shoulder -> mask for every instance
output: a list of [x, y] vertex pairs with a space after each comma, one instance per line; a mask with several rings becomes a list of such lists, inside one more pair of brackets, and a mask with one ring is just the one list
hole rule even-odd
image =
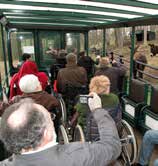
[[66, 71], [67, 69], [68, 68], [63, 68], [58, 71], [58, 75]]
[[41, 93], [38, 93], [42, 96], [47, 97], [47, 99], [57, 99], [55, 97], [45, 91], [41, 91]]
[[106, 100], [109, 100], [107, 101], [113, 105], [119, 104], [119, 100], [118, 96], [112, 93], [108, 94], [110, 95], [102, 95], [101, 97], [104, 103], [104, 100], [106, 103]]
[[86, 73], [86, 71], [84, 67], [82, 67], [78, 66], [78, 68], [77, 66], [78, 70]]
[[119, 100], [118, 96], [113, 93], [110, 93], [109, 95], [114, 101], [119, 102]]

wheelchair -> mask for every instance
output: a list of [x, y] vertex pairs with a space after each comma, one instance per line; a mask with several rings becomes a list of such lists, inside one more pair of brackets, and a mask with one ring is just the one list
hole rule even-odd
[[[137, 144], [136, 140], [132, 127], [124, 120], [122, 120], [121, 123], [122, 133], [121, 131], [120, 139], [122, 147], [122, 151], [120, 156], [118, 160], [118, 162], [122, 165], [124, 165], [129, 166], [135, 162], [137, 155]], [[84, 133], [82, 128], [78, 123], [73, 129], [70, 127], [66, 125], [68, 124], [64, 123], [60, 125], [59, 130], [58, 137], [59, 135], [59, 143], [64, 144], [66, 144], [70, 142], [77, 142], [75, 141], [85, 142], [85, 138]], [[65, 115], [66, 113], [65, 105], [61, 108], [65, 109], [61, 111], [64, 112]], [[63, 114], [62, 118], [66, 118], [65, 117]], [[61, 104], [64, 104], [64, 101], [62, 101], [63, 103]], [[66, 119], [63, 119], [63, 123], [64, 121]]]
[[85, 139], [84, 134], [82, 128], [79, 124], [74, 125], [76, 126], [71, 126], [68, 121], [68, 116], [66, 115], [68, 115], [65, 102], [64, 101], [62, 97], [63, 96], [59, 94], [58, 99], [60, 103], [61, 107], [62, 117], [61, 115], [60, 125], [58, 131], [58, 140], [59, 144], [66, 144], [70, 142], [77, 141], [85, 142]]

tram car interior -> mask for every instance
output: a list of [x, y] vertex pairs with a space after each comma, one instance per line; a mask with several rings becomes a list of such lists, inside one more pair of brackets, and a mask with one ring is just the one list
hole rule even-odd
[[[10, 80], [20, 69], [19, 65], [23, 63], [22, 54], [27, 53], [31, 55], [30, 60], [37, 64], [39, 72], [45, 72], [48, 77], [48, 85], [45, 90], [50, 94], [57, 97], [61, 106], [61, 118], [59, 121], [58, 137], [57, 139], [60, 144], [66, 144], [78, 141], [85, 142], [85, 134], [82, 127], [78, 124], [77, 120], [78, 116], [75, 111], [75, 105], [79, 95], [88, 95], [89, 90], [88, 85], [95, 72], [99, 67], [99, 58], [109, 56], [110, 52], [114, 52], [114, 61], [119, 65], [114, 67], [124, 66], [127, 70], [126, 75], [122, 78], [121, 85], [119, 83], [119, 91], [117, 94], [121, 103], [122, 109], [122, 131], [120, 138], [122, 149], [120, 160], [121, 165], [133, 165], [138, 159], [139, 146], [137, 132], [141, 135], [141, 139], [145, 132], [151, 129], [158, 130], [158, 108], [157, 104], [158, 98], [157, 78], [158, 65], [157, 67], [149, 63], [152, 58], [157, 62], [157, 50], [156, 43], [158, 39], [158, 3], [153, 1], [141, 0], [88, 0], [69, 0], [65, 1], [47, 0], [43, 1], [39, 0], [2, 0], [0, 3], [0, 64], [0, 100], [6, 102], [10, 95]], [[58, 71], [66, 67], [66, 55], [72, 52], [77, 55], [77, 59], [79, 59], [79, 53], [83, 51], [94, 61], [92, 73], [87, 73], [88, 81], [86, 85], [82, 86], [77, 86], [67, 85], [64, 93], [58, 93], [57, 84]], [[147, 53], [149, 49], [153, 56], [147, 57], [148, 62], [143, 61], [135, 55], [141, 51], [141, 45], [145, 44], [143, 52]], [[0, 160], [2, 160], [10, 155], [4, 148], [0, 141], [0, 147], [2, 147], [2, 153], [0, 152]], [[145, 78], [149, 77], [155, 81], [154, 83], [148, 79]], [[156, 44], [150, 50], [149, 46]], [[112, 34], [115, 36], [113, 40], [111, 38]], [[155, 74], [149, 72], [153, 69]], [[122, 41], [125, 37], [128, 41]], [[154, 30], [150, 27], [156, 26]], [[125, 36], [120, 37], [121, 33]], [[122, 33], [120, 29], [123, 29]]]

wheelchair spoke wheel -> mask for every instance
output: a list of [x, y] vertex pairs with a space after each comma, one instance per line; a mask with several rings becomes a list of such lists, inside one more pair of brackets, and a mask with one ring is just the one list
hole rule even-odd
[[65, 103], [63, 99], [61, 97], [59, 100], [61, 107], [62, 115], [61, 120], [63, 124], [66, 124], [67, 119], [67, 115]]
[[58, 140], [59, 144], [65, 144], [69, 143], [69, 141], [67, 133], [63, 125], [60, 125], [58, 132]]
[[121, 138], [122, 146], [122, 157], [125, 161], [127, 165], [132, 164], [135, 162], [137, 155], [137, 144], [132, 128], [125, 120], [122, 120], [122, 134]]
[[73, 133], [74, 137], [73, 135], [73, 141], [76, 141], [85, 142], [85, 139], [84, 134], [82, 128], [79, 124], [77, 124], [74, 130], [74, 135]]

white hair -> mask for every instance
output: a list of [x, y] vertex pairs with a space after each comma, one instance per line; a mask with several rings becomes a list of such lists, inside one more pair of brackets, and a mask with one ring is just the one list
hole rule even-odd
[[20, 90], [25, 93], [29, 93], [36, 92], [37, 91], [37, 87], [40, 86], [40, 81], [39, 83], [38, 77], [32, 74], [28, 74], [24, 76], [20, 79], [19, 84]]

